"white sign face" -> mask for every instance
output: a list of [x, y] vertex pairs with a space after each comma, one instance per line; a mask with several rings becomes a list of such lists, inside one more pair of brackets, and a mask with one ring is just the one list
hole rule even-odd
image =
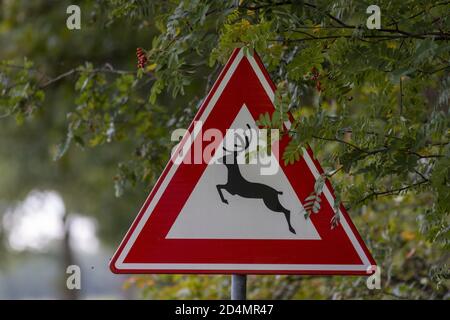
[[[310, 219], [305, 219], [302, 205], [282, 169], [276, 171], [275, 175], [260, 175], [260, 164], [239, 164], [239, 168], [242, 175], [247, 181], [261, 183], [282, 192], [278, 197], [282, 206], [291, 212], [290, 218], [292, 226], [296, 233], [289, 232], [284, 213], [272, 211], [266, 207], [262, 199], [249, 199], [223, 191], [223, 195], [229, 204], [223, 203], [215, 186], [225, 183], [227, 179], [227, 167], [222, 164], [209, 164], [205, 170], [202, 176], [170, 230], [166, 238], [205, 239], [301, 239], [320, 240], [320, 236]], [[247, 124], [256, 129], [256, 124], [245, 104], [229, 129], [240, 129], [245, 130]], [[220, 147], [211, 162], [225, 155]], [[224, 139], [233, 139], [232, 130], [227, 135]], [[272, 156], [271, 163], [278, 161]]]

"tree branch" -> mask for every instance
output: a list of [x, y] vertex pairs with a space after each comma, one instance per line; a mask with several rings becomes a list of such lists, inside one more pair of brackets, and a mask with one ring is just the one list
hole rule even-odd
[[28, 70], [35, 72], [48, 79], [48, 80], [38, 86], [42, 89], [48, 86], [74, 74], [83, 72], [90, 73], [105, 73], [121, 75], [128, 74], [135, 74], [137, 71], [127, 70], [123, 70], [115, 69], [107, 62], [103, 67], [90, 70], [83, 70], [78, 67], [69, 70], [53, 78], [49, 78], [46, 74], [39, 70], [34, 68], [28, 68], [22, 65], [18, 65], [12, 64], [4, 63], [0, 65], [0, 66], [17, 69]]
[[429, 179], [427, 178], [420, 172], [416, 169], [414, 169], [414, 172], [421, 177], [423, 181], [429, 181]]
[[399, 99], [400, 115], [403, 115], [403, 84], [402, 77], [400, 77], [399, 82], [400, 95]]
[[39, 86], [42, 89], [46, 87], [51, 85], [52, 84], [61, 80], [77, 72], [77, 69], [72, 69], [62, 74], [58, 75], [58, 76], [47, 81]]
[[359, 147], [355, 145], [344, 140], [339, 139], [337, 138], [333, 138], [321, 137], [314, 135], [312, 135], [312, 137], [317, 139], [322, 140], [336, 142], [342, 143], [347, 145], [355, 149], [356, 149], [361, 152], [365, 153], [368, 152]]
[[343, 169], [345, 167], [342, 165], [341, 164], [339, 168], [329, 172], [325, 173], [325, 175], [327, 178], [331, 178], [332, 177]]
[[40, 85], [41, 89], [72, 75], [76, 73], [80, 73], [83, 72], [95, 74], [96, 73], [106, 73], [119, 75], [130, 74], [135, 74], [136, 72], [134, 71], [113, 69], [112, 65], [107, 64], [103, 67], [90, 70], [83, 70], [78, 67], [67, 71], [61, 74], [56, 77], [51, 79]]
[[409, 154], [414, 155], [420, 158], [426, 159], [427, 158], [437, 158], [444, 157], [444, 155], [439, 154], [423, 155], [420, 154], [414, 151], [407, 150], [406, 152]]
[[[421, 11], [415, 14], [414, 14], [407, 18], [402, 21], [409, 20], [413, 19], [427, 12], [427, 10], [421, 10]], [[444, 2], [437, 3], [433, 5], [428, 8], [428, 11], [436, 7], [444, 5], [450, 4], [450, 1], [442, 1]], [[398, 22], [394, 22], [392, 23], [387, 26], [391, 26], [395, 24], [398, 24]]]
[[400, 188], [387, 190], [381, 191], [374, 191], [356, 202], [355, 204], [359, 204], [364, 202], [369, 199], [375, 197], [384, 196], [397, 195], [403, 191], [405, 191], [416, 187], [425, 184], [429, 182], [428, 178], [423, 180], [422, 181]]
[[[352, 148], [357, 150], [366, 155], [373, 155], [378, 153], [385, 152], [390, 150], [390, 146], [385, 146], [370, 150], [360, 147], [354, 144], [338, 138], [334, 138], [322, 137], [316, 135], [312, 135], [313, 138], [326, 141], [342, 143]], [[397, 149], [398, 151], [405, 152], [423, 159], [432, 158], [438, 158], [445, 156], [440, 154], [435, 154], [423, 155], [417, 152], [406, 149]], [[443, 143], [431, 144], [434, 146], [446, 145], [450, 142], [445, 142]], [[296, 134], [296, 131], [289, 130], [288, 132]], [[390, 138], [401, 139], [401, 138], [394, 137], [389, 136]], [[372, 132], [367, 132], [370, 133]], [[374, 134], [376, 133], [371, 133]]]
[[379, 39], [380, 41], [397, 40], [403, 39], [414, 38], [422, 39], [431, 38], [436, 41], [446, 41], [450, 40], [450, 35], [446, 34], [439, 36], [425, 34], [403, 35], [405, 34], [389, 35], [385, 34], [377, 35], [363, 35], [359, 37], [352, 35], [331, 35], [318, 37], [308, 34], [309, 38], [291, 39], [272, 39], [269, 41], [278, 42], [284, 42], [288, 43], [293, 42], [298, 42], [318, 40], [340, 39], [340, 38], [360, 40], [365, 42], [365, 39]]
[[[396, 25], [396, 29], [389, 29], [383, 28], [372, 31], [375, 32], [394, 33], [398, 35], [402, 35], [407, 38], [413, 38], [424, 39], [432, 36], [434, 40], [446, 40], [450, 39], [450, 34], [442, 32], [430, 32], [419, 34], [415, 34], [398, 28], [398, 24], [396, 21], [389, 25]], [[238, 8], [242, 8], [248, 10], [255, 11], [266, 8], [280, 6], [284, 5], [293, 4], [292, 1], [283, 1], [269, 4], [265, 4], [257, 6], [238, 6]], [[355, 29], [359, 27], [355, 25], [350, 25], [346, 23], [340, 19], [336, 17], [329, 12], [326, 12], [325, 15], [333, 21], [337, 23], [342, 28], [351, 29]], [[322, 13], [322, 10], [315, 5], [311, 3], [303, 2], [304, 6], [320, 12]], [[435, 6], [447, 4], [447, 2], [443, 2], [433, 6]], [[385, 36], [383, 35], [378, 35], [377, 38]], [[313, 39], [325, 39], [319, 37]], [[370, 36], [365, 36], [362, 38], [367, 38]]]
[[383, 147], [376, 149], [371, 150], [367, 150], [357, 146], [357, 145], [351, 143], [337, 138], [329, 138], [312, 135], [312, 137], [317, 139], [329, 141], [342, 143], [347, 145], [367, 155], [371, 155], [389, 150], [389, 148], [387, 147]]

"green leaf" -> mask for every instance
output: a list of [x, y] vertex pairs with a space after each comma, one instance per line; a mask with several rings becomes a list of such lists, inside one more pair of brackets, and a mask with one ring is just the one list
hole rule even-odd
[[163, 81], [160, 79], [159, 79], [155, 81], [152, 87], [151, 92], [149, 98], [149, 102], [153, 104], [157, 101], [156, 100], [157, 96], [161, 93], [164, 88], [164, 81]]

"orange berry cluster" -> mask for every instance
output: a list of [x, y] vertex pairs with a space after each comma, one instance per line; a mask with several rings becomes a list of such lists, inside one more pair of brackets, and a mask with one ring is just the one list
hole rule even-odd
[[316, 82], [316, 89], [318, 92], [322, 91], [321, 83], [319, 79], [320, 75], [320, 74], [316, 68], [314, 66], [311, 71], [312, 74], [311, 79]]
[[138, 61], [138, 68], [144, 68], [148, 61], [143, 49], [141, 48], [137, 48], [136, 53]]

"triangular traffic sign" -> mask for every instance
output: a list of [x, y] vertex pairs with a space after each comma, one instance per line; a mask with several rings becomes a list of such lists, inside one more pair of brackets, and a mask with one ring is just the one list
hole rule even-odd
[[[324, 184], [319, 212], [305, 219], [302, 205], [314, 189], [315, 181], [323, 171], [309, 148], [299, 161], [287, 166], [273, 154], [269, 160], [281, 169], [270, 175], [261, 175], [261, 164], [245, 164], [228, 165], [236, 149], [244, 144], [248, 147], [247, 132], [253, 132], [260, 114], [275, 111], [273, 103], [275, 87], [257, 54], [245, 55], [243, 49], [236, 49], [200, 108], [195, 118], [147, 199], [110, 263], [111, 270], [116, 273], [201, 273], [292, 274], [371, 274], [375, 262], [349, 217], [344, 207], [340, 205], [340, 224], [332, 229], [330, 222], [334, 214], [334, 195], [329, 181]], [[278, 144], [280, 156], [289, 141], [289, 137], [285, 136]], [[229, 141], [237, 142], [235, 132], [245, 132], [231, 151]], [[214, 130], [217, 136], [203, 134]], [[201, 139], [211, 141], [210, 145], [203, 143]], [[202, 161], [205, 154], [210, 154], [206, 161]], [[200, 154], [200, 160], [193, 159]], [[193, 163], [185, 161], [189, 157]]]

